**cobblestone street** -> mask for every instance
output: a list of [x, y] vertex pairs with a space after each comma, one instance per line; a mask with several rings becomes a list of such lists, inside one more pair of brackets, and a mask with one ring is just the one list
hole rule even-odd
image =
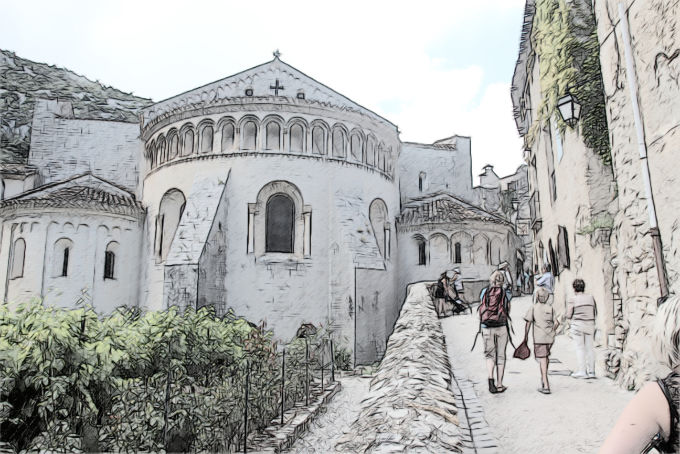
[[[532, 357], [523, 361], [512, 357], [513, 348], [508, 344], [506, 370], [504, 384], [509, 388], [505, 393], [493, 395], [489, 393], [481, 335], [473, 352], [469, 352], [476, 332], [479, 328], [479, 319], [476, 311], [472, 314], [441, 319], [449, 354], [457, 383], [472, 382], [475, 393], [470, 397], [464, 393], [467, 407], [473, 408], [481, 404], [489, 428], [476, 428], [483, 435], [480, 439], [495, 439], [496, 443], [485, 441], [481, 444], [500, 446], [496, 452], [507, 453], [591, 453], [596, 452], [626, 404], [634, 394], [616, 387], [612, 381], [604, 377], [601, 348], [596, 349], [598, 378], [593, 380], [575, 379], [569, 376], [575, 365], [575, 353], [572, 348], [571, 340], [566, 334], [557, 336], [552, 352], [549, 373], [552, 395], [542, 395], [536, 390], [540, 385], [540, 374], [538, 364], [533, 357], [533, 347], [530, 343]], [[524, 325], [523, 317], [531, 302], [530, 297], [514, 298], [511, 310], [515, 334], [513, 338], [515, 344], [519, 344], [523, 335]]]

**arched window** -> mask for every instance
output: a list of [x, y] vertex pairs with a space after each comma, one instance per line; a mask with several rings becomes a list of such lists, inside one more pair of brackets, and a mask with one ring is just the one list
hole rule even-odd
[[226, 123], [222, 128], [221, 149], [222, 152], [228, 152], [232, 150], [234, 146], [234, 125], [230, 123]]
[[179, 152], [179, 138], [176, 132], [169, 134], [169, 139], [168, 137], [169, 145], [168, 160], [174, 159], [178, 156]]
[[293, 253], [295, 209], [293, 200], [286, 195], [281, 193], [271, 196], [268, 200], [266, 206], [266, 216], [265, 220], [266, 226], [265, 252]]
[[165, 163], [167, 159], [166, 141], [164, 137], [162, 135], [158, 140], [157, 148], [158, 156], [158, 161], [159, 165]]
[[105, 253], [104, 268], [104, 279], [115, 279], [116, 273], [115, 265], [116, 259], [116, 254], [118, 250], [118, 242], [112, 241], [107, 245]]
[[53, 258], [53, 275], [56, 277], [66, 277], [69, 273], [69, 264], [73, 251], [73, 242], [67, 238], [61, 238], [55, 242]]
[[252, 121], [248, 121], [242, 126], [243, 132], [243, 150], [255, 150], [257, 141], [257, 125]]
[[25, 260], [25, 256], [26, 244], [24, 238], [19, 238], [15, 240], [13, 245], [11, 262], [10, 275], [10, 279], [20, 278], [23, 277]]
[[304, 153], [304, 130], [301, 124], [293, 124], [290, 128], [290, 152], [297, 153]]
[[445, 267], [450, 263], [451, 257], [449, 239], [447, 236], [441, 233], [436, 233], [429, 237], [429, 261], [431, 266], [440, 267]]
[[373, 138], [369, 137], [367, 141], [366, 152], [366, 158], [365, 163], [369, 165], [375, 165], [375, 142]]
[[200, 153], [208, 153], [212, 152], [214, 131], [212, 126], [208, 125], [203, 128], [201, 132], [200, 141]]
[[419, 175], [418, 188], [419, 186], [419, 192], [423, 192], [426, 187], [426, 173], [424, 172], [420, 172]]
[[493, 238], [490, 244], [490, 255], [492, 264], [500, 264], [502, 260], [502, 241], [497, 238]]
[[362, 161], [362, 154], [361, 139], [358, 134], [353, 134], [351, 137], [351, 154], [354, 160], [358, 161]]
[[156, 148], [155, 141], [152, 141], [148, 148], [148, 155], [150, 163], [150, 168], [153, 169], [157, 166], [157, 161]]
[[417, 240], [418, 244], [418, 265], [426, 265], [427, 260], [426, 251], [426, 241], [422, 238]]
[[325, 132], [323, 128], [319, 126], [315, 126], [312, 131], [312, 153], [317, 154], [326, 154]]
[[474, 238], [473, 243], [473, 263], [478, 265], [483, 264], [488, 265], [490, 257], [489, 250], [489, 240], [485, 235], [481, 234], [477, 234]]
[[265, 148], [268, 150], [280, 150], [280, 127], [278, 123], [272, 121], [267, 124], [266, 129], [266, 141]]
[[181, 156], [188, 156], [193, 154], [194, 148], [194, 134], [193, 130], [189, 129], [183, 133], [182, 142], [182, 149]]
[[454, 245], [454, 263], [458, 264], [462, 263], [461, 244], [462, 243], [456, 242]]
[[156, 225], [155, 252], [157, 259], [162, 261], [166, 259], [172, 242], [184, 211], [186, 200], [182, 192], [176, 189], [171, 189], [165, 193], [161, 200], [159, 207], [159, 211], [156, 220]]
[[332, 141], [333, 139], [333, 157], [339, 157], [344, 158], [346, 157], [345, 146], [345, 137], [343, 131], [337, 128], [333, 132]]
[[388, 221], [388, 211], [385, 202], [380, 199], [374, 199], [369, 208], [369, 220], [381, 255], [385, 258], [389, 258], [390, 240], [390, 231]]

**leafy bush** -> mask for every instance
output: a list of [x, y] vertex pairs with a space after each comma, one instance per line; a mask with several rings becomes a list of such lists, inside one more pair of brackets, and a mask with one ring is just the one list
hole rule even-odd
[[[230, 315], [222, 319], [216, 317], [211, 309], [187, 310], [181, 314], [175, 307], [165, 311], [141, 313], [138, 309], [121, 309], [101, 319], [90, 307], [70, 310], [47, 307], [37, 300], [13, 310], [0, 306], [0, 443], [9, 443], [15, 450], [97, 451], [233, 451], [243, 445], [246, 420], [245, 393], [248, 380], [247, 432], [266, 427], [281, 411], [281, 357], [270, 332]], [[286, 345], [285, 408], [290, 408], [305, 398], [307, 375], [313, 384], [320, 381], [321, 365], [330, 361], [326, 340], [330, 333], [319, 330], [306, 340], [298, 337]], [[343, 349], [338, 349], [335, 356], [343, 358], [347, 355]]]

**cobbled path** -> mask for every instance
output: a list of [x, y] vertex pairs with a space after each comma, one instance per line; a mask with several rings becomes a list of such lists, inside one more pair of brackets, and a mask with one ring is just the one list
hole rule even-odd
[[[604, 377], [602, 349], [596, 349], [598, 378], [594, 380], [573, 379], [569, 375], [576, 361], [570, 338], [566, 335], [558, 336], [552, 350], [549, 374], [552, 395], [539, 394], [537, 388], [541, 385], [538, 363], [532, 357], [524, 361], [512, 358], [513, 348], [508, 344], [506, 370], [504, 384], [509, 387], [505, 393], [493, 395], [488, 392], [487, 377], [480, 336], [474, 351], [469, 352], [479, 325], [478, 314], [442, 318], [442, 324], [455, 380], [458, 384], [457, 400], [465, 402], [467, 416], [472, 430], [465, 443], [467, 452], [485, 454], [494, 452], [503, 453], [593, 453], [597, 451], [633, 393], [620, 389], [610, 380]], [[513, 298], [511, 312], [515, 334], [515, 344], [519, 344], [524, 331], [523, 317], [530, 304], [530, 297]]]

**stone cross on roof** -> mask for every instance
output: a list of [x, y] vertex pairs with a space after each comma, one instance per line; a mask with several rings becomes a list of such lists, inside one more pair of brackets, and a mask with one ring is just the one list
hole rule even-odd
[[274, 90], [275, 91], [275, 95], [278, 96], [279, 89], [280, 90], [284, 90], [284, 86], [283, 86], [279, 84], [279, 79], [276, 79], [274, 87], [270, 85], [270, 89]]
[[279, 50], [280, 49], [276, 49], [273, 53], [273, 56], [277, 59], [279, 59], [281, 54]]

